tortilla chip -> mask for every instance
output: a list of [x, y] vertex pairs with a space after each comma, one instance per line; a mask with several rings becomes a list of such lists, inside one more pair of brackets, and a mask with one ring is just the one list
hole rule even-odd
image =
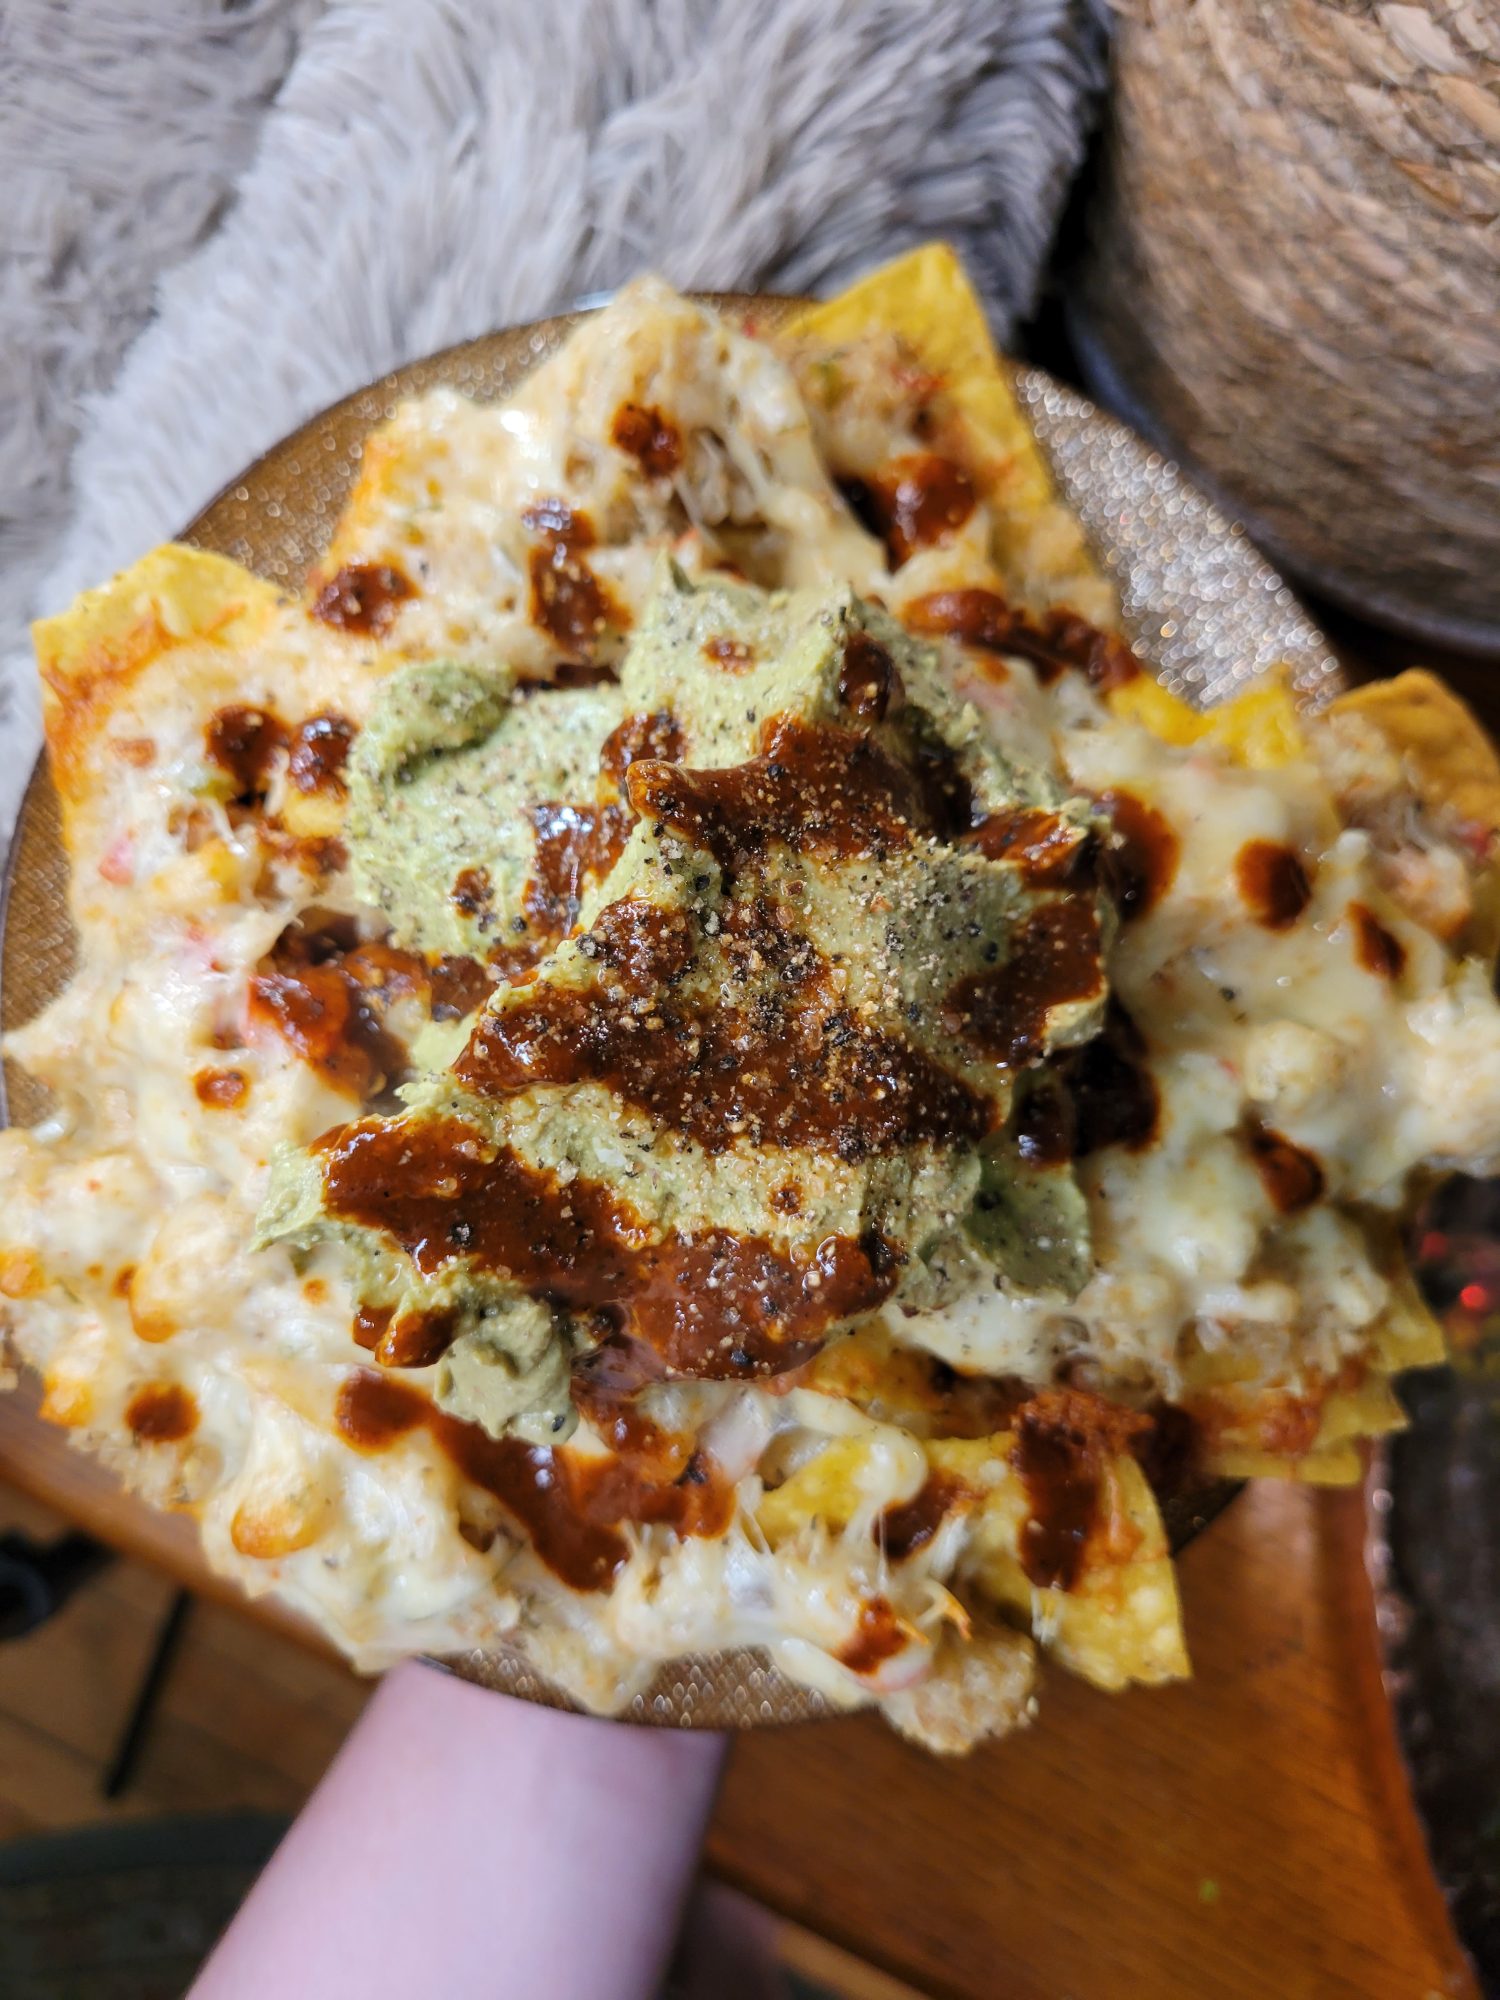
[[32, 628], [42, 686], [44, 722], [53, 773], [62, 802], [67, 843], [75, 859], [88, 837], [90, 816], [103, 794], [96, 760], [113, 712], [152, 663], [177, 649], [206, 645], [227, 657], [261, 631], [282, 600], [276, 588], [227, 558], [174, 542], [154, 549], [104, 585], [81, 594], [63, 612], [37, 621]]
[[1221, 746], [1237, 765], [1250, 770], [1268, 771], [1296, 763], [1307, 757], [1307, 744], [1298, 716], [1296, 701], [1285, 668], [1276, 668], [1254, 680], [1230, 701], [1212, 708], [1205, 718], [1205, 737]]
[[996, 515], [996, 558], [1017, 600], [1035, 609], [1065, 603], [1097, 626], [1117, 627], [1118, 607], [1114, 592], [1096, 565], [1080, 526], [1058, 497], [1042, 451], [1016, 399], [1008, 371], [996, 352], [981, 305], [951, 245], [928, 243], [875, 270], [836, 298], [808, 309], [787, 323], [785, 336], [834, 347], [877, 333], [895, 333], [921, 366], [941, 380], [943, 394], [963, 422], [972, 455], [971, 476]]
[[1500, 755], [1470, 708], [1439, 679], [1423, 669], [1411, 669], [1391, 679], [1373, 682], [1340, 696], [1329, 712], [1357, 714], [1374, 726], [1401, 758], [1413, 789], [1435, 816], [1460, 821], [1493, 837], [1500, 836]]
[[1072, 1590], [1038, 1589], [1027, 1578], [1019, 1558], [1021, 1532], [1030, 1510], [1023, 1483], [1010, 1465], [1007, 1435], [977, 1439], [932, 1441], [925, 1447], [933, 1468], [961, 1481], [981, 1497], [966, 1565], [976, 1587], [993, 1604], [1029, 1627], [1038, 1644], [1095, 1685], [1111, 1691], [1133, 1684], [1155, 1685], [1190, 1675], [1175, 1572], [1157, 1502], [1139, 1466], [1127, 1454], [1112, 1458], [1106, 1466], [1100, 1524], [1090, 1541], [1090, 1556]]
[[1217, 745], [1234, 764], [1253, 770], [1273, 770], [1301, 760], [1306, 754], [1306, 743], [1298, 716], [1296, 699], [1284, 668], [1260, 676], [1231, 700], [1201, 712], [1145, 674], [1111, 691], [1106, 699], [1115, 715], [1137, 722], [1160, 740], [1176, 747], [1189, 747], [1203, 740]]

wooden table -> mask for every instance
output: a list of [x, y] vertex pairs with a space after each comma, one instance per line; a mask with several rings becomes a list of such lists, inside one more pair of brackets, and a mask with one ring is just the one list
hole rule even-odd
[[[1247, 1490], [1184, 1555], [1179, 1565], [1196, 1680], [1173, 1689], [1109, 1698], [1058, 1672], [1049, 1675], [1033, 1729], [954, 1764], [927, 1757], [870, 1717], [745, 1735], [736, 1745], [708, 1846], [713, 1869], [781, 1913], [930, 1995], [979, 2000], [1472, 2000], [1477, 1995], [1428, 1866], [1380, 1679], [1371, 1594], [1363, 1559], [1364, 1497], [1267, 1483]], [[25, 1397], [0, 1398], [0, 1471], [103, 1539], [164, 1566], [195, 1589], [234, 1595], [204, 1570], [188, 1523], [144, 1510], [32, 1415]], [[1399, 652], [1342, 629], [1335, 636], [1355, 672], [1402, 663]], [[1497, 729], [1500, 711], [1481, 668], [1438, 661]], [[263, 1602], [255, 1610], [316, 1643], [300, 1624]]]

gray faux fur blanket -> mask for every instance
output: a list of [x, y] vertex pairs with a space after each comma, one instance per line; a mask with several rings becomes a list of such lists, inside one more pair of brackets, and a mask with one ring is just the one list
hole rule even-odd
[[402, 360], [506, 322], [537, 315], [652, 266], [682, 286], [818, 289], [928, 234], [955, 239], [983, 288], [1002, 337], [1029, 305], [1103, 71], [1103, 30], [1089, 0], [146, 0], [7, 0], [0, 61], [0, 838], [35, 748], [37, 723], [23, 625], [179, 528], [239, 468], [312, 411]]

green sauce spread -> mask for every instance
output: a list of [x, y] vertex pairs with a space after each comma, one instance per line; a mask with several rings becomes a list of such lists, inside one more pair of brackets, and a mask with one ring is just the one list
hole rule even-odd
[[1103, 952], [1115, 917], [1097, 881], [1101, 823], [1094, 808], [1005, 754], [946, 684], [936, 651], [844, 588], [789, 594], [688, 581], [670, 565], [613, 682], [540, 689], [444, 662], [406, 667], [392, 676], [349, 757], [349, 847], [361, 892], [387, 915], [393, 948], [484, 961], [497, 983], [467, 1021], [423, 1036], [399, 1113], [363, 1117], [277, 1163], [261, 1237], [346, 1245], [364, 1323], [381, 1327], [377, 1359], [434, 1368], [439, 1409], [532, 1449], [566, 1439], [600, 1346], [630, 1353], [638, 1379], [756, 1380], [801, 1366], [828, 1338], [881, 1308], [930, 1309], [980, 1269], [1068, 1297], [1087, 1276], [1089, 1232], [1052, 1072], [1105, 1022]]

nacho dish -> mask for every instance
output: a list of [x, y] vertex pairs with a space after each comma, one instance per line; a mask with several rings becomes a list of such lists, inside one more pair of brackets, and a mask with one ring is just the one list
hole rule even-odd
[[434, 390], [376, 430], [331, 547], [298, 597], [216, 556], [170, 544], [36, 628], [51, 767], [62, 802], [80, 959], [72, 984], [7, 1049], [55, 1094], [45, 1123], [0, 1137], [0, 1292], [5, 1364], [40, 1375], [44, 1412], [154, 1503], [194, 1514], [215, 1568], [295, 1606], [361, 1665], [514, 1646], [584, 1709], [616, 1713], [674, 1659], [747, 1647], [834, 1706], [872, 1705], [933, 1749], [957, 1752], [1030, 1716], [1039, 1652], [1109, 1690], [1188, 1673], [1163, 1498], [1220, 1477], [1356, 1478], [1359, 1441], [1400, 1423], [1391, 1375], [1442, 1353], [1402, 1256], [1403, 1227], [1436, 1176], [1500, 1161], [1500, 1012], [1493, 993], [1500, 764], [1444, 686], [1417, 672], [1304, 712], [1276, 674], [1201, 714], [1160, 686], [1122, 637], [1114, 593], [1053, 486], [957, 262], [933, 245], [767, 333], [642, 279], [579, 325], [502, 406]]

